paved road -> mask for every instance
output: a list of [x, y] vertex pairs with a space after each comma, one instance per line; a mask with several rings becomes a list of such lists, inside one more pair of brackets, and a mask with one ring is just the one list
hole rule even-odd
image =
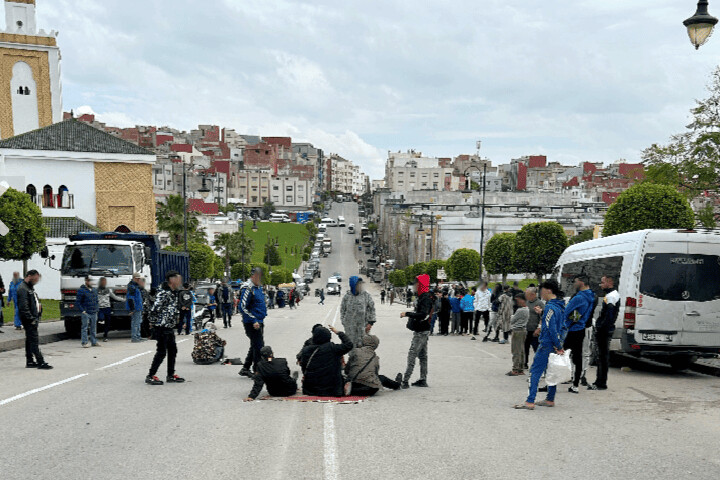
[[[524, 479], [531, 478], [716, 479], [720, 466], [716, 445], [720, 427], [720, 384], [718, 379], [693, 373], [672, 373], [661, 368], [609, 372], [611, 390], [604, 392], [559, 393], [556, 408], [530, 412], [511, 410], [511, 405], [522, 400], [527, 390], [524, 379], [503, 376], [510, 366], [509, 346], [474, 342], [464, 337], [431, 337], [429, 388], [383, 393], [360, 405], [336, 405], [271, 401], [243, 403], [252, 382], [237, 375], [238, 367], [193, 365], [190, 358], [192, 342], [180, 336], [178, 371], [189, 380], [186, 384], [153, 387], [143, 384], [154, 346], [149, 342], [135, 345], [117, 337], [99, 349], [81, 349], [77, 341], [64, 341], [43, 347], [56, 369], [46, 372], [24, 370], [22, 351], [0, 353], [0, 440], [4, 448], [0, 471], [2, 480], [29, 479], [242, 479]], [[267, 322], [266, 340], [279, 355], [293, 357], [315, 322], [336, 323], [339, 298], [330, 296], [322, 307], [310, 296], [295, 310], [273, 310]], [[398, 317], [402, 306], [378, 305], [379, 321], [374, 331], [380, 338], [381, 370], [390, 377], [403, 369], [410, 335]], [[333, 228], [334, 251], [323, 267], [323, 274], [340, 269], [345, 281], [356, 269], [353, 240], [338, 244], [345, 234]], [[219, 333], [228, 340], [229, 355], [244, 355], [249, 343], [237, 326]], [[335, 206], [335, 216], [341, 207], [348, 218], [354, 205]]]

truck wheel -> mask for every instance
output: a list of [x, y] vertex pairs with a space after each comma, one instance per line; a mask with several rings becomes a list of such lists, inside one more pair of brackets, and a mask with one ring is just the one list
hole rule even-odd
[[64, 317], [64, 323], [66, 332], [69, 338], [75, 339], [80, 338], [80, 333], [81, 323], [79, 318], [75, 317]]
[[677, 357], [673, 357], [669, 359], [669, 363], [672, 369], [677, 371], [681, 371], [686, 370], [697, 360], [697, 357], [691, 356], [679, 356]]

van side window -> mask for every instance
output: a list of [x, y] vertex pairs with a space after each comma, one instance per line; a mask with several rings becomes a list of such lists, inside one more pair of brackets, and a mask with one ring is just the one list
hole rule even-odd
[[689, 301], [704, 302], [720, 299], [720, 284], [718, 280], [720, 276], [720, 257], [716, 255], [684, 254], [677, 253], [649, 253], [644, 256], [640, 286], [640, 293], [662, 300], [677, 301]]
[[609, 275], [615, 278], [617, 288], [622, 269], [623, 261], [623, 256], [616, 256], [612, 257], [598, 258], [564, 264], [562, 267], [562, 272], [560, 280], [561, 288], [567, 297], [576, 294], [573, 284], [573, 280], [577, 275], [584, 274], [589, 276], [590, 286], [594, 293], [599, 297], [604, 297], [605, 293], [600, 289], [599, 284], [602, 276]]

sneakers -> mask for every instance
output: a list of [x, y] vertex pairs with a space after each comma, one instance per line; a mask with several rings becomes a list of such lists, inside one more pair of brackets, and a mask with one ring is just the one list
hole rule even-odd
[[508, 343], [507, 340], [503, 339], [498, 342], [500, 344], [504, 344]]
[[497, 338], [495, 338], [490, 341], [493, 342], [499, 343], [499, 339]]
[[578, 387], [572, 386], [568, 388], [568, 392], [570, 393], [579, 394], [579, 390]]
[[39, 364], [33, 361], [34, 362], [26, 362], [26, 368], [36, 368], [40, 365]]
[[588, 390], [596, 390], [594, 391], [601, 390], [606, 390], [609, 388], [605, 386], [599, 386], [595, 384], [592, 384], [587, 387]]
[[412, 383], [412, 386], [417, 387], [429, 387], [429, 386], [426, 381], [427, 380], [421, 379], [417, 381]]
[[166, 378], [166, 382], [169, 383], [184, 383], [185, 381], [185, 379], [175, 374], [176, 375], [168, 376]]
[[513, 370], [510, 371], [505, 374], [508, 376], [521, 376], [525, 374], [521, 371]]
[[404, 381], [403, 381], [401, 385], [401, 388], [404, 389], [409, 389], [410, 386], [408, 382]]
[[53, 367], [45, 362], [43, 362], [37, 366], [37, 369], [42, 370], [48, 370], [53, 369]]
[[102, 346], [98, 343], [94, 343], [96, 344], [93, 344], [90, 346], [95, 347], [100, 347]]
[[147, 377], [146, 375], [145, 383], [151, 385], [163, 385], [163, 382], [156, 376], [152, 376], [148, 375]]
[[108, 338], [104, 337], [102, 341], [104, 342], [108, 342]]
[[91, 346], [86, 343], [84, 344], [82, 344], [81, 347], [84, 348], [88, 348]]
[[244, 376], [250, 378], [252, 378], [252, 374], [250, 370], [246, 368], [242, 368], [240, 372], [239, 373], [240, 376]]
[[487, 337], [484, 337], [482, 341], [483, 342], [487, 342], [489, 341]]

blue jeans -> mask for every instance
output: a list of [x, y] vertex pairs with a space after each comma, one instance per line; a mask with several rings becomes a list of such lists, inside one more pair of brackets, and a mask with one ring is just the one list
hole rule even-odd
[[96, 332], [97, 328], [97, 313], [81, 313], [81, 342], [84, 346], [88, 341], [88, 327], [90, 332], [90, 341], [93, 346], [97, 344]]
[[[529, 386], [529, 391], [527, 399], [527, 403], [535, 403], [535, 402], [539, 381], [546, 369], [548, 364], [549, 356], [553, 351], [553, 346], [541, 344], [535, 354], [532, 365], [530, 369], [531, 376]], [[548, 386], [547, 399], [549, 401], [554, 401], [556, 390], [556, 386]]]
[[141, 340], [141, 335], [140, 331], [142, 320], [142, 311], [131, 311], [131, 340]]
[[14, 326], [17, 327], [22, 327], [22, 324], [16, 302], [14, 304], [15, 308], [14, 319]]

